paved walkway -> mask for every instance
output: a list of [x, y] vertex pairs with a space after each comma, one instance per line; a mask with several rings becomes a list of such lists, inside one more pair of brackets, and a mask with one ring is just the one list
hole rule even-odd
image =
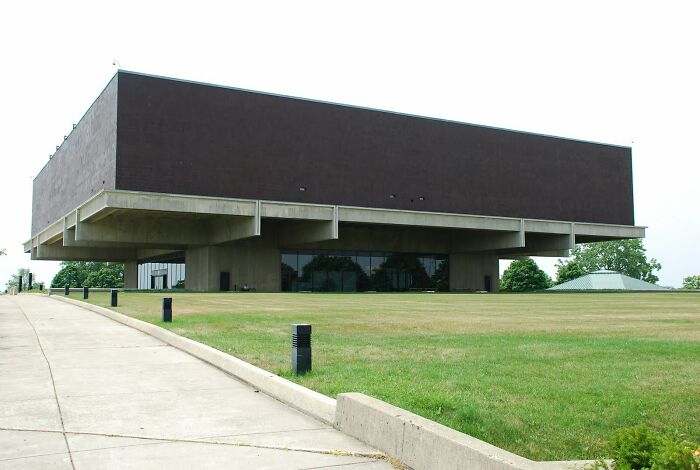
[[102, 469], [117, 468], [184, 468], [289, 469], [336, 468], [360, 470], [391, 469], [389, 463], [364, 456], [374, 450], [318, 421], [281, 403], [201, 361], [140, 332], [78, 307], [36, 295], [0, 296], [0, 468]]

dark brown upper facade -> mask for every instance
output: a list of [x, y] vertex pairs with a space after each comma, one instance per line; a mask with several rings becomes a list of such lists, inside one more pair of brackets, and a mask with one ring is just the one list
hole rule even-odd
[[560, 138], [280, 96], [124, 72], [118, 73], [34, 182], [33, 235], [80, 204], [102, 188], [397, 209], [627, 225], [634, 225], [631, 148]]

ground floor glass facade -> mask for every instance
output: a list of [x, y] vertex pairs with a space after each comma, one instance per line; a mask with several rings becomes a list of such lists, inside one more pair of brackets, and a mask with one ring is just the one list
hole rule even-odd
[[417, 254], [382, 252], [330, 251], [318, 250], [282, 250], [281, 261], [281, 283], [282, 291], [351, 292], [376, 291], [449, 290], [449, 271], [447, 255], [431, 254]]
[[184, 288], [185, 272], [185, 263], [144, 262], [138, 265], [138, 289], [161, 289]]

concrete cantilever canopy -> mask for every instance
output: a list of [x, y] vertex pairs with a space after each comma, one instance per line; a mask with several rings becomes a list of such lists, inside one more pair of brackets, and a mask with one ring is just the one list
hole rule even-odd
[[[473, 256], [486, 257], [490, 266], [500, 258], [527, 256], [566, 256], [575, 243], [625, 238], [643, 238], [645, 227], [484, 216], [257, 200], [238, 199], [114, 190], [104, 190], [44, 229], [24, 244], [24, 250], [37, 260], [93, 260], [127, 262], [132, 265], [127, 271], [133, 273], [133, 265], [140, 261], [185, 250], [189, 271], [204, 263], [202, 270], [211, 273], [199, 288], [209, 289], [214, 287], [215, 260], [222, 256], [222, 252], [208, 251], [219, 247], [231, 249], [242, 243], [247, 251], [254, 251], [257, 261], [269, 259], [265, 275], [247, 274], [266, 290], [279, 290], [279, 279], [271, 271], [278, 271], [279, 249], [292, 247], [337, 248], [362, 249], [450, 253], [452, 263], [473, 264]], [[453, 288], [470, 288], [470, 282], [456, 277]], [[133, 278], [126, 282], [135, 288]]]

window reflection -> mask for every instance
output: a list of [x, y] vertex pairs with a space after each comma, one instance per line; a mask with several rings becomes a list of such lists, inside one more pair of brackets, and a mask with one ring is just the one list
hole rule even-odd
[[342, 292], [430, 290], [449, 290], [449, 269], [446, 255], [369, 252], [346, 252], [315, 250], [283, 251], [281, 261], [282, 291]]

